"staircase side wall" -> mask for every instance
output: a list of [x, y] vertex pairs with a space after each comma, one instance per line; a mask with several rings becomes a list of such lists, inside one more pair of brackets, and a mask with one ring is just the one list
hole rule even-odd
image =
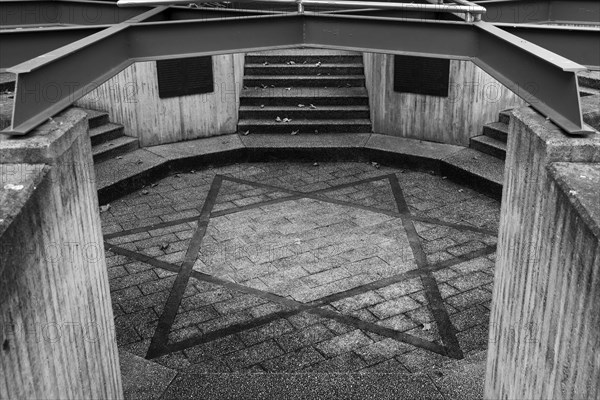
[[158, 90], [156, 66], [155, 61], [135, 63], [79, 100], [76, 104], [81, 107], [109, 112], [111, 121], [124, 125], [126, 135], [138, 137], [142, 147], [233, 133], [237, 130], [239, 103], [239, 95], [241, 90], [244, 62], [244, 54], [225, 55], [213, 56], [214, 93], [160, 99]]
[[[485, 393], [486, 399], [597, 399], [600, 394], [600, 332], [600, 247], [598, 183], [597, 171], [600, 164], [600, 139], [597, 134], [586, 138], [567, 137], [560, 129], [530, 108], [520, 108], [512, 112], [510, 124], [491, 315]], [[586, 190], [573, 190], [564, 182], [576, 182]], [[569, 177], [569, 181], [562, 179], [560, 175]]]
[[526, 104], [508, 89], [470, 61], [450, 60], [450, 80], [448, 97], [440, 97], [394, 92], [394, 56], [387, 54], [364, 53], [366, 84], [369, 95], [371, 119], [374, 133], [459, 145], [468, 146], [470, 137], [481, 135], [483, 125], [497, 120], [499, 111]]
[[0, 279], [0, 399], [121, 399], [123, 394], [99, 211], [86, 114], [80, 110], [69, 109], [26, 135], [9, 138], [0, 137]]

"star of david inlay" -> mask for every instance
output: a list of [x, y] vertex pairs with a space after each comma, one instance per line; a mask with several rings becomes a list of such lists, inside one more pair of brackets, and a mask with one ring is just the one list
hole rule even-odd
[[[414, 222], [445, 226], [465, 232], [493, 235], [492, 231], [472, 226], [412, 215], [396, 175], [387, 174], [376, 177], [306, 192], [222, 175], [215, 175], [198, 217], [191, 217], [111, 234], [105, 236], [107, 250], [176, 274], [171, 290], [162, 310], [146, 356], [151, 359], [271, 323], [281, 318], [307, 313], [355, 327], [367, 333], [375, 334], [452, 358], [461, 359], [463, 353], [433, 273], [446, 267], [495, 252], [493, 245], [450, 260], [432, 262], [428, 259]], [[252, 318], [189, 334], [182, 339], [173, 334], [186, 290], [192, 281], [240, 294], [259, 303], [263, 302], [265, 312]], [[112, 239], [139, 232], [186, 223], [197, 222], [183, 258], [179, 263], [168, 262], [110, 243]], [[270, 199], [254, 202], [240, 198], [235, 206], [228, 207], [228, 194], [222, 195], [223, 186], [242, 186], [259, 194], [268, 194]], [[423, 303], [421, 325], [413, 329], [415, 321], [405, 317], [403, 311], [417, 309], [421, 305], [415, 298]], [[385, 201], [375, 204], [361, 193], [378, 192]], [[204, 317], [198, 314], [201, 323]]]

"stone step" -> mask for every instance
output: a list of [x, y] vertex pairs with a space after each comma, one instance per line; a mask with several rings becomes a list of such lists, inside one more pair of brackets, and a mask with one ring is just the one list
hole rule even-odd
[[504, 160], [506, 157], [506, 143], [485, 135], [470, 138], [470, 148], [477, 150], [481, 152], [495, 157]]
[[499, 199], [502, 195], [502, 190], [504, 171], [504, 161], [495, 157], [480, 152], [474, 149], [469, 148], [465, 148], [444, 159], [440, 168], [443, 175], [456, 182], [470, 186]]
[[600, 90], [600, 71], [586, 71], [577, 73], [578, 77], [578, 81], [580, 86], [586, 87], [598, 90]]
[[[496, 140], [506, 143], [508, 134], [508, 125], [504, 122], [495, 122], [491, 123], [483, 125], [483, 135], [487, 136]], [[502, 114], [500, 119], [503, 119]]]
[[260, 64], [267, 62], [271, 64], [280, 63], [284, 64], [290, 61], [300, 64], [304, 63], [309, 64], [314, 64], [318, 62], [325, 63], [340, 63], [344, 64], [361, 63], [363, 62], [363, 57], [361, 53], [350, 53], [344, 54], [314, 52], [314, 49], [312, 52], [308, 52], [296, 54], [289, 52], [278, 51], [277, 53], [264, 54], [260, 53], [250, 53], [245, 56], [245, 60], [247, 64]]
[[109, 141], [117, 138], [123, 136], [124, 129], [123, 125], [111, 123], [108, 123], [103, 125], [92, 128], [89, 130], [89, 134], [91, 141], [92, 147]]
[[120, 155], [139, 148], [139, 142], [137, 138], [125, 136], [122, 136], [92, 147], [93, 158], [94, 162], [99, 162], [107, 159], [116, 157]]
[[241, 119], [238, 124], [238, 131], [243, 133], [247, 131], [251, 133], [260, 134], [266, 133], [273, 134], [290, 134], [295, 131], [297, 131], [302, 134], [329, 133], [371, 133], [371, 123], [369, 119], [305, 119], [293, 120], [290, 122], [277, 122], [271, 119]]
[[275, 120], [275, 117], [297, 119], [341, 119], [348, 118], [352, 119], [363, 118], [368, 119], [370, 116], [369, 111], [369, 107], [365, 105], [357, 106], [322, 106], [315, 109], [310, 108], [308, 103], [305, 107], [291, 106], [249, 106], [241, 105], [239, 112], [240, 119], [256, 119]]
[[274, 88], [260, 89], [250, 88], [242, 90], [240, 98], [241, 105], [256, 106], [264, 105], [267, 106], [296, 106], [300, 104], [310, 105], [311, 103], [318, 107], [334, 105], [346, 105], [350, 106], [361, 105], [368, 105], [368, 96], [366, 88], [362, 87], [338, 88], [328, 88], [310, 87], [298, 88], [292, 87], [289, 91], [284, 88]]
[[87, 113], [88, 125], [90, 130], [101, 126], [106, 124], [110, 122], [109, 118], [110, 118], [108, 113], [103, 111], [96, 110], [90, 109], [82, 109]]
[[364, 71], [362, 63], [352, 63], [344, 64], [340, 63], [322, 64], [318, 66], [314, 64], [302, 64], [288, 65], [279, 63], [266, 65], [260, 64], [246, 64], [245, 69], [245, 74], [254, 76], [265, 75], [303, 75], [316, 76], [345, 75], [362, 75]]
[[507, 125], [509, 125], [511, 116], [510, 113], [511, 109], [506, 110], [502, 111], [499, 114], [499, 119], [498, 121]]
[[274, 86], [275, 88], [280, 87], [284, 88], [293, 87], [321, 87], [326, 88], [361, 87], [365, 86], [365, 79], [364, 75], [342, 75], [320, 76], [305, 76], [283, 75], [246, 75], [244, 78], [244, 86], [249, 87], [261, 87], [265, 86], [268, 88]]

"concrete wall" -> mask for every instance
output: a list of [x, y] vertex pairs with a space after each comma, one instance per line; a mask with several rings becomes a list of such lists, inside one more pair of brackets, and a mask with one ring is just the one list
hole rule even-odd
[[22, 138], [0, 135], [0, 342], [0, 399], [122, 399], [121, 381], [96, 191], [95, 180], [85, 114], [79, 110], [68, 110]]
[[471, 62], [454, 60], [450, 60], [450, 81], [448, 97], [440, 97], [394, 92], [394, 56], [385, 54], [364, 53], [366, 84], [369, 93], [371, 117], [374, 132], [377, 133], [444, 143], [468, 146], [470, 137], [481, 135], [483, 124], [497, 121], [499, 112], [508, 108], [524, 105], [524, 102], [504, 86]]
[[138, 137], [142, 147], [237, 132], [239, 94], [241, 89], [244, 65], [244, 54], [213, 56], [214, 93], [159, 99], [156, 66], [156, 62], [140, 62], [132, 65], [91, 92], [75, 103], [77, 106], [109, 112], [111, 121], [125, 125], [125, 134]]
[[[495, 279], [491, 317], [485, 394], [488, 399], [600, 399], [600, 197], [598, 190], [600, 186], [600, 134], [584, 138], [569, 138], [553, 124], [529, 108], [514, 110], [510, 125], [504, 184]], [[569, 179], [584, 188], [569, 189]]]

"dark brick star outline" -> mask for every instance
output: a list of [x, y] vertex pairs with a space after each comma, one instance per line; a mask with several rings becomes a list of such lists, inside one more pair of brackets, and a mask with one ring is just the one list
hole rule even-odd
[[[304, 312], [308, 312], [412, 345], [450, 358], [461, 359], [463, 354], [456, 336], [456, 330], [451, 322], [432, 272], [492, 253], [497, 249], [494, 245], [445, 261], [432, 264], [428, 263], [421, 242], [414, 225], [415, 221], [492, 235], [497, 233], [487, 229], [411, 215], [396, 174], [387, 174], [312, 191], [304, 192], [223, 175], [215, 175], [199, 215], [109, 234], [104, 236], [106, 250], [149, 264], [155, 267], [177, 273], [145, 358], [151, 359], [223, 337], [267, 324], [276, 320]], [[193, 266], [201, 247], [210, 219], [267, 205], [285, 202], [302, 198], [306, 198], [356, 208], [400, 218], [418, 268], [305, 303], [297, 301], [265, 291], [252, 288], [193, 270]], [[190, 277], [259, 297], [284, 305], [290, 309], [255, 318], [249, 322], [236, 324], [202, 335], [171, 344], [168, 338]], [[443, 345], [421, 338], [323, 308], [336, 301], [417, 277], [421, 279], [429, 308], [436, 323]], [[197, 221], [197, 227], [190, 241], [181, 266], [166, 262], [108, 243], [110, 239], [193, 221]], [[398, 212], [325, 197], [324, 193], [381, 180], [388, 180]], [[213, 211], [223, 180], [240, 184], [287, 193], [289, 196], [214, 212]]]

